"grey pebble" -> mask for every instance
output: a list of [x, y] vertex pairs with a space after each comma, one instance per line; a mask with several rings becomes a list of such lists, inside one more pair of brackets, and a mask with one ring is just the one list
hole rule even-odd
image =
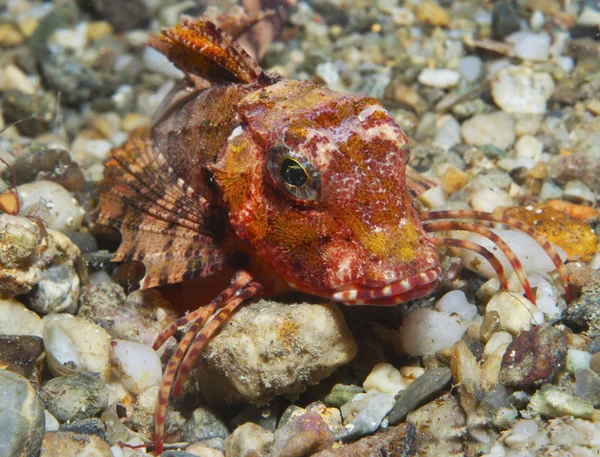
[[507, 1], [501, 1], [494, 5], [492, 12], [491, 26], [492, 36], [495, 40], [503, 41], [505, 37], [513, 33], [518, 32], [521, 28], [521, 20], [518, 12], [511, 2]]
[[330, 393], [325, 397], [324, 402], [326, 406], [331, 406], [339, 408], [344, 404], [351, 400], [357, 395], [365, 392], [363, 388], [359, 386], [341, 384], [337, 383], [339, 384], [335, 384]]
[[79, 277], [75, 271], [70, 267], [66, 265], [57, 265], [43, 270], [39, 281], [32, 291], [25, 295], [25, 299], [30, 309], [44, 315], [56, 312], [61, 312], [74, 314], [77, 310], [80, 288], [79, 290], [80, 282]]
[[22, 376], [6, 370], [0, 369], [0, 455], [4, 457], [33, 457], [38, 454], [44, 433], [45, 423], [44, 407], [30, 383]]
[[586, 369], [578, 370], [575, 374], [575, 380], [574, 393], [580, 398], [593, 404], [594, 408], [600, 407], [600, 375], [590, 369]]
[[223, 440], [229, 435], [229, 431], [227, 425], [209, 409], [203, 407], [199, 407], [193, 411], [192, 415], [186, 422], [183, 428], [183, 440], [190, 443], [198, 442], [202, 442], [206, 440], [211, 440], [211, 447], [214, 447], [214, 444], [220, 442], [221, 446], [217, 446], [218, 449], [224, 449]]
[[369, 400], [367, 404], [356, 416], [350, 423], [345, 425], [336, 436], [337, 440], [349, 441], [372, 433], [376, 431], [387, 414], [391, 411], [395, 404], [395, 400], [393, 396], [389, 394], [382, 393]]
[[446, 367], [441, 367], [426, 371], [420, 376], [403, 392], [388, 416], [388, 420], [391, 425], [397, 424], [405, 419], [408, 413], [421, 406], [430, 400], [447, 385], [451, 378], [451, 370]]
[[192, 454], [184, 451], [170, 450], [166, 451], [161, 454], [164, 457], [197, 457], [196, 454]]
[[60, 426], [60, 431], [67, 431], [80, 434], [95, 435], [108, 443], [108, 438], [105, 425], [100, 419], [94, 417], [86, 419], [76, 420], [65, 423]]
[[125, 2], [121, 0], [89, 0], [86, 4], [91, 8], [94, 14], [98, 17], [107, 20], [114, 28], [115, 32], [124, 32], [136, 28], [143, 27], [150, 19], [148, 9], [146, 3], [142, 0], [129, 0]]
[[18, 90], [8, 90], [4, 92], [1, 106], [3, 115], [7, 123], [19, 121], [34, 115], [36, 117], [17, 124], [17, 129], [24, 135], [34, 137], [49, 130], [54, 116], [56, 99], [52, 94], [46, 93], [27, 94]]
[[106, 384], [99, 378], [86, 373], [75, 374], [77, 375], [59, 377], [49, 380], [40, 391], [40, 396], [44, 402], [48, 411], [56, 417], [60, 422], [64, 422], [79, 419], [84, 419], [92, 417], [98, 414], [106, 408], [108, 404], [109, 394]]

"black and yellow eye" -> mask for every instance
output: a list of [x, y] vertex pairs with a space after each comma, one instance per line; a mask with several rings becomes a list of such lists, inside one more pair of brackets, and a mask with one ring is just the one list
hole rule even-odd
[[310, 177], [308, 173], [301, 163], [295, 159], [290, 157], [286, 157], [281, 163], [280, 168], [280, 175], [283, 180], [288, 184], [295, 187], [299, 187], [307, 183]]
[[279, 188], [283, 190], [292, 197], [298, 200], [308, 201], [317, 200], [319, 196], [320, 178], [320, 174], [310, 161], [297, 152], [284, 145], [276, 145], [269, 150], [268, 159], [268, 169], [273, 180]]

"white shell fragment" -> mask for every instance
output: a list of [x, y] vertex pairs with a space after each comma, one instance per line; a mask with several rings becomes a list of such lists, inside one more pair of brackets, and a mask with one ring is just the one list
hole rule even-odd
[[150, 347], [141, 343], [119, 340], [113, 340], [111, 344], [111, 366], [113, 371], [121, 381], [124, 387], [132, 393], [139, 394], [151, 387], [159, 384], [162, 376], [161, 362], [156, 352]]
[[99, 374], [104, 381], [108, 381], [110, 375], [109, 358], [110, 337], [104, 329], [96, 324], [68, 314], [52, 314], [44, 317], [43, 322], [43, 337], [46, 353], [48, 357], [48, 366], [55, 377], [82, 371]]

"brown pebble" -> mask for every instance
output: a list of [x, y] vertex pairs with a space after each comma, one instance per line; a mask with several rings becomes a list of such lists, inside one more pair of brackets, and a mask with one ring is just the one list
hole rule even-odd
[[590, 363], [590, 368], [597, 373], [600, 374], [600, 352], [599, 352], [592, 355]]

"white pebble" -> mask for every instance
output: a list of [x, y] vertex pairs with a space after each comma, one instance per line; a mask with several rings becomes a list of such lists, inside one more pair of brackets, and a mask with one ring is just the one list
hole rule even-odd
[[491, 187], [484, 187], [477, 190], [472, 194], [470, 202], [472, 207], [477, 211], [492, 212], [499, 207], [510, 207], [514, 205], [514, 200], [510, 197], [509, 193], [499, 188], [490, 186]]
[[566, 368], [569, 372], [573, 373], [579, 370], [589, 368], [592, 356], [589, 352], [582, 350], [572, 349], [567, 350]]
[[108, 381], [110, 374], [109, 357], [110, 337], [104, 329], [96, 324], [68, 314], [53, 314], [43, 317], [43, 339], [48, 361], [48, 365], [52, 373], [56, 376], [71, 374], [78, 371], [82, 371], [99, 374], [104, 381]]
[[29, 335], [42, 336], [42, 319], [35, 313], [26, 308], [22, 303], [13, 298], [0, 299], [0, 335]]
[[389, 363], [377, 363], [374, 367], [363, 383], [363, 388], [367, 391], [374, 389], [382, 393], [387, 393], [393, 395], [407, 388], [409, 384], [404, 379], [399, 370]]
[[464, 292], [459, 290], [455, 290], [447, 293], [439, 299], [436, 305], [439, 310], [451, 314], [459, 314], [467, 323], [471, 323], [473, 319], [477, 314], [477, 307], [469, 303], [467, 300]]
[[78, 230], [81, 226], [84, 216], [84, 211], [70, 193], [57, 183], [42, 180], [21, 185], [17, 187], [21, 205], [21, 215], [34, 216], [41, 217], [45, 222], [48, 228], [56, 231]]
[[505, 38], [507, 42], [514, 44], [513, 51], [516, 56], [524, 60], [541, 61], [547, 60], [550, 55], [551, 36], [546, 32], [538, 33], [534, 33], [526, 31], [521, 31], [512, 34]]
[[45, 429], [47, 432], [58, 431], [60, 427], [60, 423], [59, 422], [51, 413], [46, 410], [44, 410], [45, 416]]
[[461, 141], [461, 136], [460, 125], [456, 119], [451, 115], [445, 115], [436, 120], [436, 134], [433, 140], [432, 144], [446, 150], [448, 150]]
[[420, 202], [428, 208], [436, 208], [440, 207], [446, 203], [448, 199], [448, 194], [443, 190], [442, 186], [439, 185], [427, 190], [417, 197]]
[[530, 24], [533, 31], [539, 32], [543, 27], [545, 23], [545, 17], [544, 15], [541, 11], [537, 10], [532, 13], [530, 20]]
[[551, 76], [547, 73], [536, 73], [530, 68], [522, 66], [511, 66], [498, 72], [491, 81], [491, 90], [494, 101], [501, 109], [509, 113], [518, 113], [541, 114], [546, 112], [546, 103], [556, 88]]
[[175, 65], [163, 54], [157, 50], [149, 46], [145, 46], [143, 53], [143, 60], [145, 67], [149, 70], [173, 79], [181, 79], [184, 75], [182, 71], [175, 67]]
[[527, 158], [533, 159], [536, 163], [541, 159], [543, 150], [543, 144], [536, 138], [530, 135], [524, 135], [516, 142], [515, 147], [515, 151], [518, 157]]
[[135, 394], [139, 394], [147, 389], [160, 383], [162, 376], [161, 362], [156, 352], [149, 346], [139, 343], [120, 340], [114, 340], [111, 344], [111, 361], [112, 369], [123, 384], [126, 389]]
[[[514, 252], [522, 263], [523, 269], [527, 275], [536, 272], [545, 273], [553, 271], [557, 268], [550, 258], [539, 244], [525, 233], [515, 230], [494, 229], [493, 231], [503, 239]], [[461, 254], [462, 261], [465, 266], [480, 275], [486, 278], [498, 277], [489, 262], [479, 255], [467, 250], [463, 250]], [[470, 234], [467, 239], [488, 249], [499, 259], [505, 271], [507, 278], [513, 270], [510, 264], [498, 247], [487, 238], [477, 234]], [[554, 246], [559, 255], [563, 260], [566, 259], [566, 253], [561, 248]]]
[[418, 81], [422, 84], [428, 86], [444, 89], [456, 86], [460, 80], [460, 74], [458, 71], [449, 69], [442, 69], [426, 68], [419, 74]]
[[581, 202], [585, 202], [593, 205], [596, 203], [597, 195], [585, 184], [579, 180], [573, 180], [568, 182], [565, 186], [563, 193], [563, 197], [572, 201]]
[[83, 51], [87, 44], [87, 29], [88, 24], [85, 22], [80, 22], [75, 29], [59, 29], [54, 32], [50, 39], [50, 41], [59, 45], [67, 49], [70, 49], [78, 53]]
[[501, 328], [511, 334], [516, 335], [525, 330], [529, 330], [534, 325], [541, 325], [544, 321], [543, 315], [527, 298], [502, 290], [491, 298], [486, 307], [486, 312], [497, 311], [500, 317]]
[[501, 149], [506, 149], [515, 142], [515, 122], [512, 116], [504, 112], [497, 112], [489, 114], [479, 114], [464, 122], [461, 127], [461, 133], [463, 138], [468, 145], [474, 146], [491, 145]]
[[501, 331], [493, 334], [486, 344], [483, 353], [486, 358], [490, 356], [498, 351], [502, 351], [501, 347], [505, 351], [510, 344], [513, 340], [513, 339], [509, 332]]
[[458, 65], [458, 70], [464, 79], [470, 82], [474, 82], [480, 79], [482, 72], [482, 61], [478, 56], [469, 55], [461, 58]]
[[433, 354], [439, 350], [451, 347], [459, 340], [460, 340], [467, 329], [468, 325], [463, 318], [456, 314], [452, 315], [448, 313], [428, 308], [419, 308], [411, 311], [406, 315], [399, 330], [402, 346], [407, 353], [412, 356], [420, 356], [428, 354]]

